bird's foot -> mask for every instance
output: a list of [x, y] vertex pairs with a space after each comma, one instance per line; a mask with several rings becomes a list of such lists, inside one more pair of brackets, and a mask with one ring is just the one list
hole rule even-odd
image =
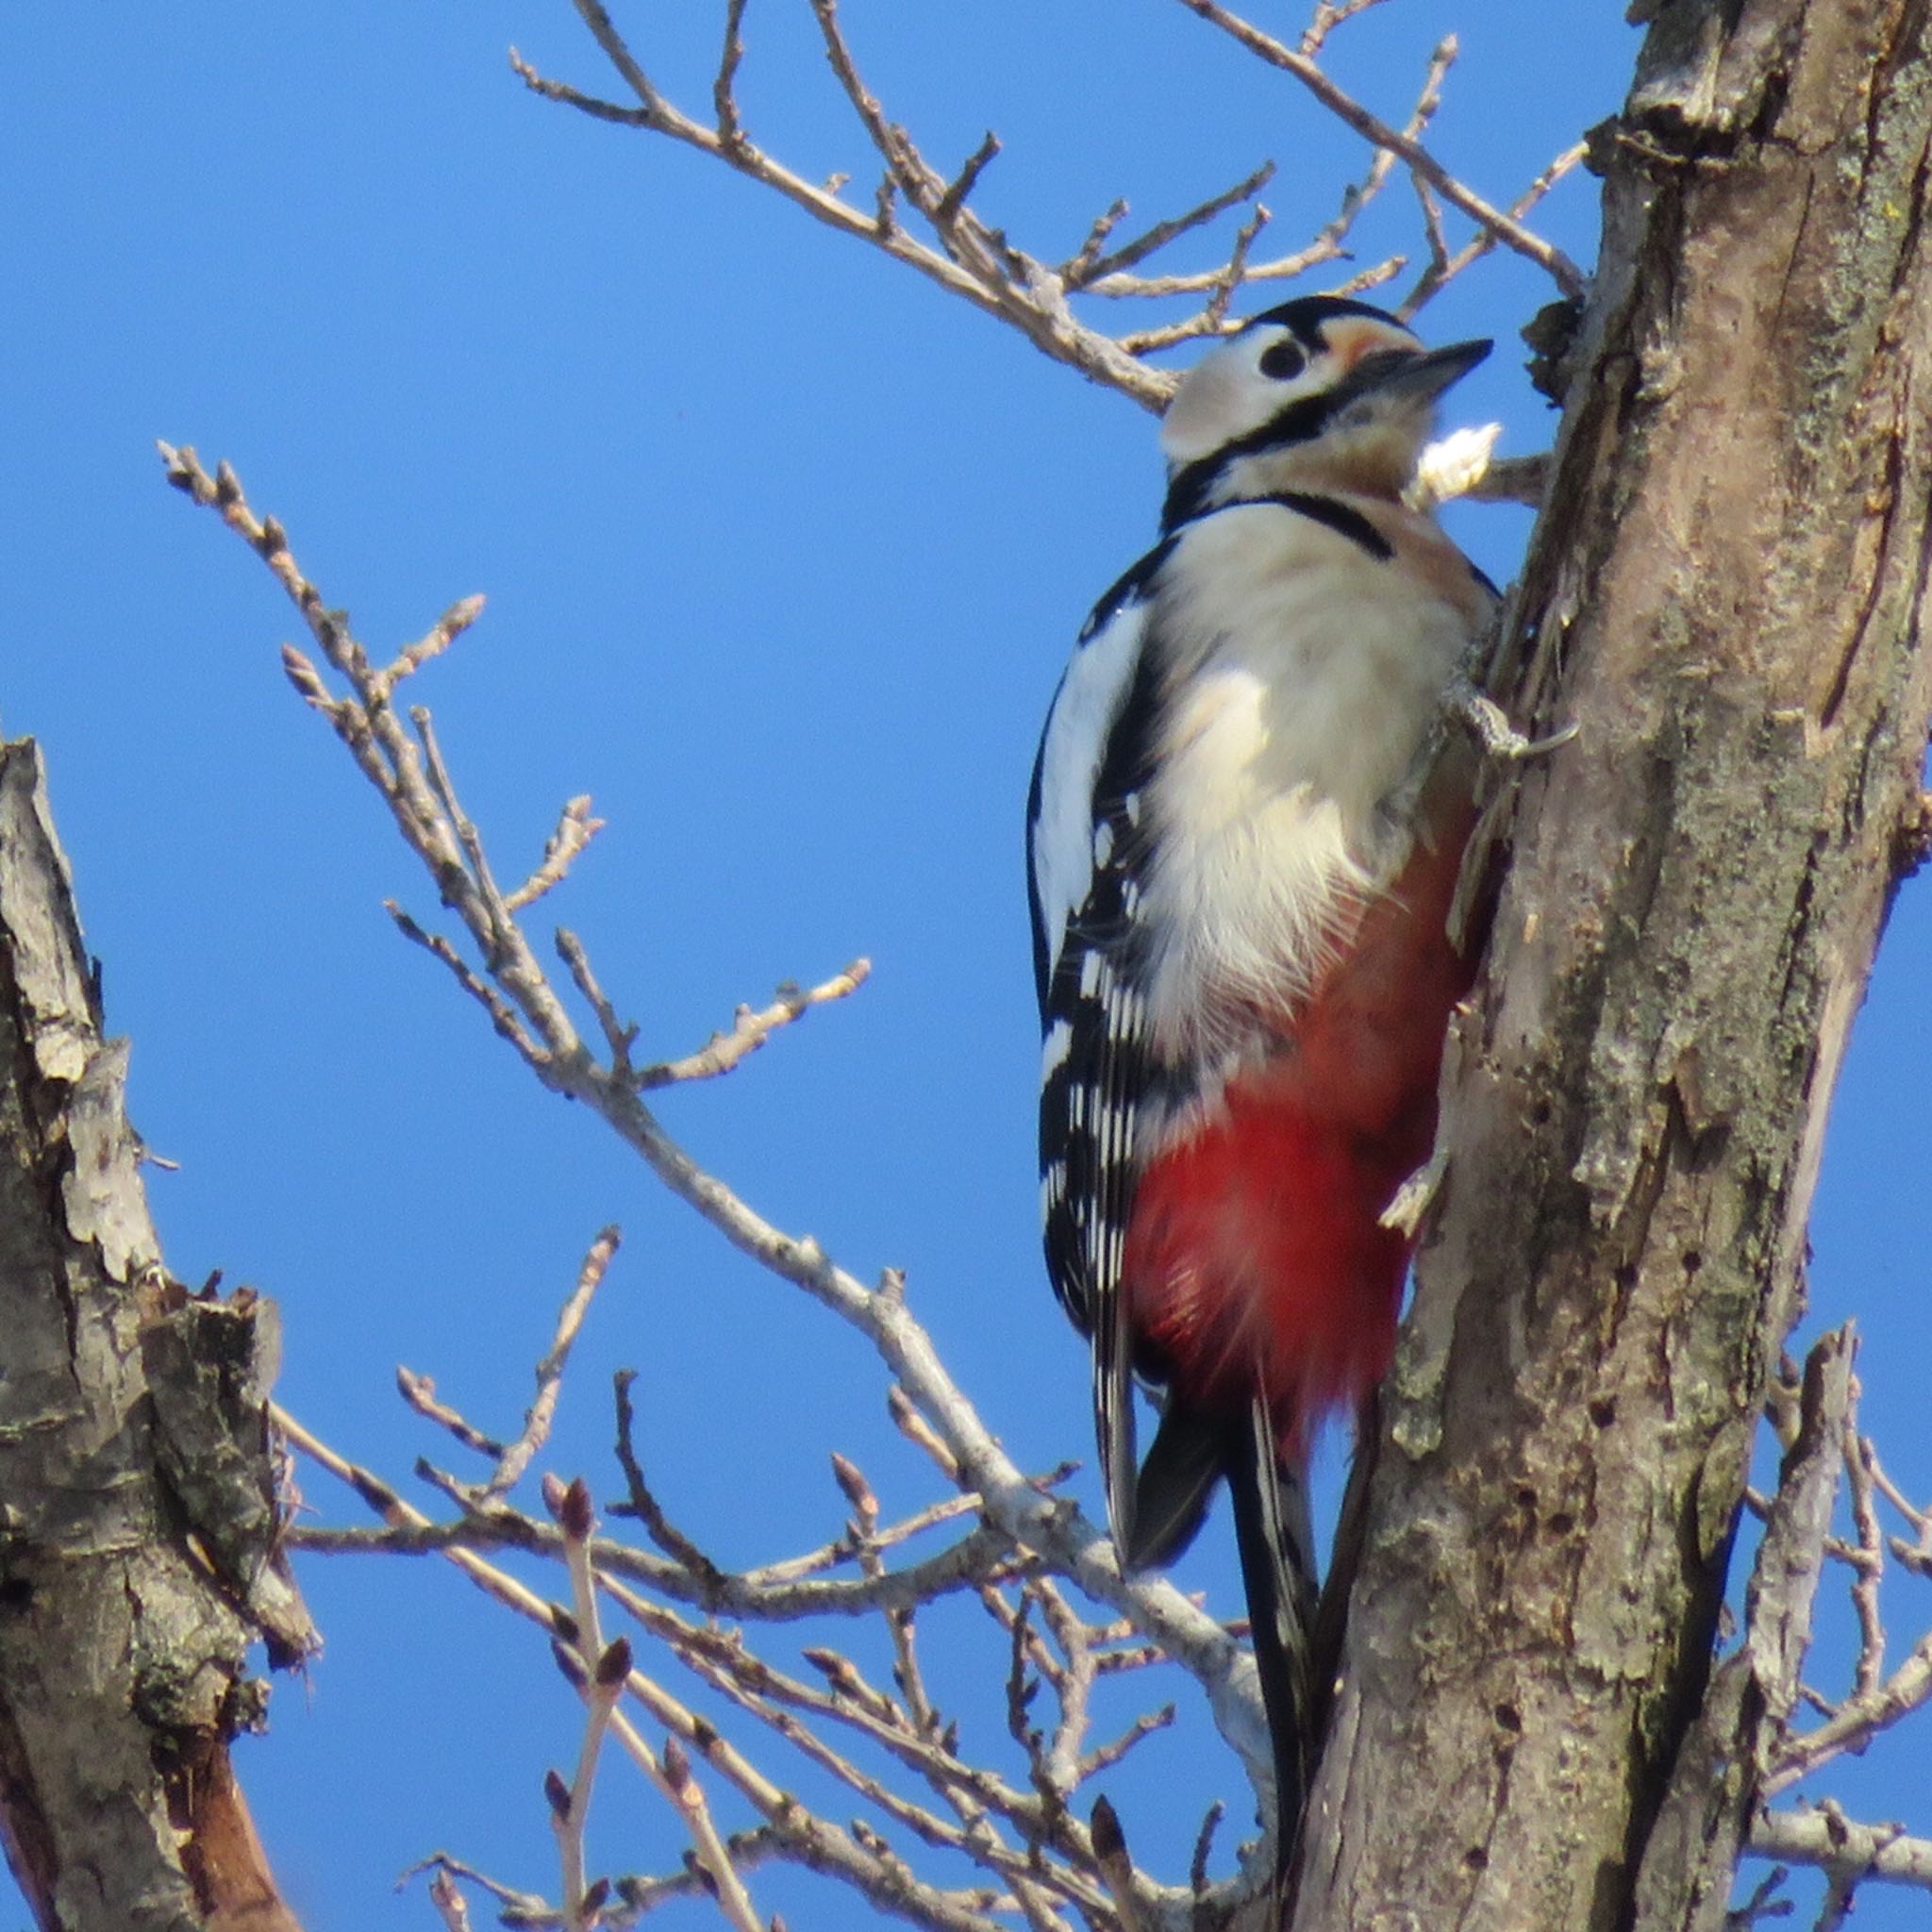
[[1574, 723], [1552, 734], [1533, 739], [1518, 729], [1499, 705], [1469, 684], [1461, 683], [1451, 689], [1450, 710], [1468, 729], [1486, 757], [1503, 763], [1521, 764], [1549, 755], [1577, 738], [1580, 726]]

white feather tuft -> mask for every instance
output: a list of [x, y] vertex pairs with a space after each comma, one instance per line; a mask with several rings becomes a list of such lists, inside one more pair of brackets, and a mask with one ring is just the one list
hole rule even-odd
[[1503, 426], [1499, 422], [1460, 429], [1424, 447], [1419, 459], [1415, 478], [1404, 497], [1410, 507], [1422, 510], [1467, 493], [1487, 475]]

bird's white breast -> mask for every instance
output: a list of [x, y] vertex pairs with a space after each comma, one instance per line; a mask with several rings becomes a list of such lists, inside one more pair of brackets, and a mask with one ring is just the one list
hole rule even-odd
[[1162, 573], [1157, 620], [1166, 694], [1147, 805], [1156, 855], [1145, 894], [1146, 929], [1158, 939], [1148, 1004], [1157, 1046], [1167, 1054], [1232, 1044], [1215, 1036], [1231, 996], [1275, 1003], [1307, 988], [1330, 956], [1355, 908], [1396, 877], [1414, 841], [1402, 807], [1441, 718], [1442, 691], [1470, 641], [1468, 613], [1430, 591], [1397, 559], [1376, 557], [1353, 538], [1284, 506], [1258, 504], [1225, 508], [1188, 528]]

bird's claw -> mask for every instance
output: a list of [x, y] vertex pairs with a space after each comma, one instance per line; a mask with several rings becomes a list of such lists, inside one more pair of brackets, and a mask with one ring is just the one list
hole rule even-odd
[[1518, 730], [1496, 702], [1472, 689], [1457, 694], [1455, 710], [1486, 756], [1503, 763], [1521, 764], [1551, 754], [1578, 737], [1580, 727], [1574, 722], [1558, 731], [1534, 739]]

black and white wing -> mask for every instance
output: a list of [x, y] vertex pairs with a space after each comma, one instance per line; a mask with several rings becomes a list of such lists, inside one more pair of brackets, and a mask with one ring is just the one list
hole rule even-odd
[[1087, 623], [1047, 718], [1029, 798], [1028, 850], [1036, 973], [1042, 1024], [1040, 1153], [1045, 1255], [1054, 1290], [1074, 1324], [1092, 1341], [1096, 1431], [1112, 1526], [1123, 1549], [1131, 1538], [1135, 1466], [1131, 1341], [1122, 1283], [1124, 1250], [1137, 1177], [1136, 1142], [1140, 1111], [1153, 1078], [1135, 923], [1148, 852], [1141, 817], [1158, 700], [1157, 654], [1148, 648], [1155, 580], [1173, 548], [1171, 541], [1150, 553], [1110, 589]]

